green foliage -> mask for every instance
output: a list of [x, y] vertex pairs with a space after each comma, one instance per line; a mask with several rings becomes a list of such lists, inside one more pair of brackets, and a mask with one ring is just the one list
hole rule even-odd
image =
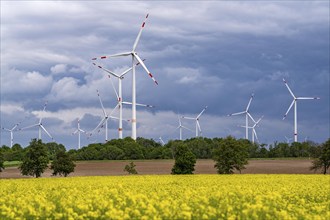
[[23, 176], [24, 175], [34, 176], [37, 178], [41, 176], [41, 175], [45, 170], [48, 166], [49, 159], [47, 149], [44, 143], [40, 140], [33, 139], [30, 143], [30, 145], [26, 148], [26, 152], [23, 158], [22, 163], [19, 167], [20, 170]]
[[312, 165], [310, 168], [310, 169], [315, 171], [321, 169], [322, 173], [325, 174], [330, 167], [330, 137], [328, 140], [319, 147], [318, 155], [316, 159], [314, 161], [313, 159]]
[[188, 147], [187, 144], [180, 142], [174, 142], [172, 146], [175, 150], [174, 157], [175, 155], [175, 163], [172, 169], [171, 175], [172, 174], [193, 174], [194, 168], [196, 161], [196, 157]]
[[131, 162], [124, 167], [124, 171], [126, 171], [130, 174], [138, 174], [137, 170], [135, 169], [136, 165], [132, 162]]
[[72, 158], [69, 154], [64, 151], [58, 151], [55, 156], [54, 160], [52, 161], [50, 169], [54, 170], [53, 171], [52, 175], [56, 176], [57, 175], [67, 177], [67, 175], [73, 172], [76, 165], [75, 165]]
[[1, 173], [4, 169], [4, 161], [3, 154], [4, 153], [0, 152], [0, 171]]
[[213, 159], [216, 163], [214, 166], [219, 174], [233, 174], [235, 169], [241, 172], [242, 169], [245, 169], [245, 166], [248, 162], [249, 151], [248, 153], [250, 143], [245, 141], [240, 140], [236, 140], [235, 138], [229, 136], [229, 137], [225, 138], [218, 142], [217, 146], [213, 151]]
[[65, 147], [64, 146], [64, 145], [56, 143], [57, 142], [50, 142], [45, 144], [47, 148], [49, 157], [50, 160], [54, 160], [54, 157], [55, 159], [57, 153], [61, 151], [66, 151]]

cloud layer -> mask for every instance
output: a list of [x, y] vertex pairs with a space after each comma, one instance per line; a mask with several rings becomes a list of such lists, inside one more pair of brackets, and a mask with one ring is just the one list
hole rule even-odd
[[[91, 57], [130, 51], [146, 13], [150, 13], [140, 40], [137, 51], [160, 84], [156, 87], [141, 67], [137, 67], [137, 102], [154, 105], [155, 109], [138, 108], [138, 136], [157, 139], [161, 135], [165, 140], [178, 138], [178, 131], [174, 131], [178, 124], [177, 115], [195, 116], [206, 106], [210, 106], [200, 120], [204, 137], [219, 137], [233, 135], [241, 139], [245, 134], [245, 129], [238, 126], [245, 123], [244, 116], [226, 117], [231, 113], [244, 110], [251, 94], [256, 93], [249, 112], [256, 118], [264, 116], [257, 131], [260, 142], [271, 143], [276, 140], [285, 141], [284, 136], [293, 136], [293, 112], [290, 112], [286, 120], [282, 121], [283, 116], [293, 99], [282, 81], [285, 77], [296, 96], [320, 96], [321, 100], [304, 100], [298, 103], [298, 122], [299, 140], [309, 139], [319, 142], [325, 141], [329, 135], [329, 2], [323, 1], [286, 2], [204, 1], [179, 2], [167, 1], [156, 2], [148, 1], [129, 2], [97, 1], [1, 1], [1, 126], [9, 128], [22, 120], [21, 127], [33, 124], [43, 115], [43, 123], [56, 140], [71, 148], [75, 147], [77, 140], [70, 134], [75, 130], [76, 118], [81, 118], [81, 125], [84, 130], [92, 130], [101, 119], [103, 113], [95, 90], [99, 90], [106, 109], [110, 112], [116, 104], [116, 96], [107, 75], [92, 64]], [[131, 60], [127, 58], [106, 59], [99, 63], [119, 74], [131, 66]], [[14, 140], [24, 146], [38, 134], [36, 129], [15, 132]], [[123, 81], [123, 100], [131, 101], [131, 76], [129, 72]], [[117, 122], [109, 121], [111, 139], [117, 137]], [[91, 141], [104, 141], [103, 129], [93, 140], [83, 139], [84, 145]], [[1, 145], [9, 143], [9, 134], [1, 131]], [[130, 136], [130, 124], [125, 121], [124, 136]], [[188, 128], [195, 129], [192, 121], [182, 121]], [[128, 106], [123, 111], [126, 118], [130, 119], [130, 110]], [[194, 137], [194, 133], [184, 132], [184, 138]], [[41, 112], [46, 100], [48, 104], [45, 114]], [[113, 77], [113, 83], [117, 86], [117, 80]]]

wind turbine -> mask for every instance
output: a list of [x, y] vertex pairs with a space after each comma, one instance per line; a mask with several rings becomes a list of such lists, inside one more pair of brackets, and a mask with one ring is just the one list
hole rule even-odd
[[[41, 133], [42, 129], [52, 140], [54, 140], [52, 136], [50, 134], [45, 128], [42, 123], [42, 119], [44, 118], [40, 117], [39, 122], [36, 124], [29, 126], [19, 129], [19, 130], [23, 130], [35, 127], [38, 127], [39, 129], [39, 134], [38, 139], [41, 140]], [[44, 105], [43, 112], [44, 114], [47, 104], [47, 100]]]
[[197, 116], [196, 118], [190, 117], [182, 116], [182, 118], [190, 120], [195, 120], [196, 128], [196, 137], [198, 137], [200, 133], [201, 134], [202, 133], [201, 128], [199, 123], [199, 119], [204, 112], [207, 108], [209, 106], [206, 106]]
[[5, 128], [3, 127], [2, 129], [6, 131], [10, 132], [10, 148], [12, 148], [13, 144], [13, 133], [17, 127], [20, 123], [18, 123], [14, 125], [11, 129]]
[[136, 85], [135, 66], [136, 66], [135, 61], [139, 62], [141, 65], [156, 84], [158, 85], [158, 83], [148, 69], [141, 58], [138, 55], [136, 51], [137, 46], [142, 33], [144, 26], [145, 28], [145, 23], [148, 17], [148, 14], [147, 14], [144, 21], [143, 22], [139, 32], [133, 46], [132, 50], [128, 52], [120, 53], [106, 56], [102, 56], [99, 58], [94, 58], [91, 60], [104, 59], [113, 57], [130, 56], [132, 57], [132, 121], [131, 119], [132, 127], [132, 139], [136, 140], [137, 135], [136, 132], [136, 122], [137, 124], [136, 115]]
[[103, 127], [105, 123], [105, 141], [108, 141], [108, 120], [109, 118], [116, 119], [118, 119], [112, 116], [111, 117], [112, 112], [116, 109], [114, 108], [110, 114], [110, 115], [107, 114], [102, 102], [100, 95], [98, 90], [97, 89], [97, 93], [101, 106], [104, 116], [96, 127], [91, 131], [89, 136], [90, 136], [98, 129]]
[[246, 122], [245, 129], [246, 127], [246, 139], [248, 139], [248, 118], [251, 117], [252, 117], [249, 112], [249, 108], [252, 100], [254, 96], [254, 95], [252, 92], [250, 99], [246, 108], [245, 111], [240, 112], [236, 113], [233, 113], [226, 116], [231, 116], [245, 114]]
[[81, 137], [80, 133], [87, 133], [85, 131], [80, 128], [80, 121], [78, 117], [77, 122], [77, 129], [71, 134], [73, 135], [78, 133], [78, 148], [79, 150], [81, 146], [80, 137]]
[[[252, 143], [255, 143], [255, 137], [257, 141], [259, 144], [259, 140], [256, 132], [255, 127], [258, 126], [258, 125], [264, 116], [262, 116], [259, 120], [255, 121], [253, 117], [249, 114], [249, 116], [253, 122], [254, 123], [253, 126], [247, 128], [251, 129]], [[244, 127], [246, 126], [242, 126], [240, 127]]]
[[175, 130], [179, 129], [179, 137], [180, 139], [178, 140], [182, 140], [182, 130], [183, 128], [193, 132], [192, 130], [182, 125], [181, 119], [178, 115], [179, 124], [178, 128], [177, 126]]
[[[114, 107], [119, 109], [119, 128], [118, 126], [119, 139], [122, 139], [123, 137], [122, 120], [123, 122], [122, 113], [122, 108], [123, 104], [132, 105], [132, 103], [130, 102], [124, 102], [122, 96], [122, 81], [127, 73], [132, 70], [132, 67], [129, 68], [122, 73], [121, 74], [117, 74], [112, 71], [105, 68], [100, 65], [98, 65], [95, 63], [92, 64], [96, 66], [99, 68], [108, 73], [108, 77], [110, 78], [112, 86], [117, 97], [118, 104]], [[112, 81], [111, 76], [113, 76], [117, 78], [118, 80], [118, 93]], [[150, 107], [154, 107], [154, 106], [142, 104], [135, 103], [139, 106]], [[138, 63], [137, 63], [136, 66], [140, 64]]]
[[289, 141], [293, 139], [291, 138], [287, 138], [289, 137], [284, 136], [288, 144], [291, 142]]
[[286, 86], [293, 98], [293, 100], [290, 105], [288, 109], [283, 118], [283, 120], [284, 120], [294, 104], [294, 141], [297, 142], [298, 140], [297, 122], [297, 101], [300, 100], [306, 100], [321, 99], [318, 97], [297, 97], [295, 96], [290, 88], [287, 83], [285, 79], [283, 77], [283, 82], [284, 82]]

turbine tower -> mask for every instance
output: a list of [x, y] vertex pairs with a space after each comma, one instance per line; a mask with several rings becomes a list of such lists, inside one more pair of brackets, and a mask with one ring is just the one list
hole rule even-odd
[[209, 106], [206, 106], [197, 116], [196, 118], [190, 117], [188, 117], [182, 116], [182, 118], [190, 120], [195, 120], [196, 133], [196, 137], [198, 137], [202, 132], [199, 122], [199, 119], [204, 112], [207, 108]]
[[[39, 131], [38, 140], [41, 140], [41, 133], [42, 129], [52, 140], [54, 140], [53, 138], [43, 125], [42, 123], [42, 119], [44, 118], [40, 117], [39, 122], [36, 124], [29, 126], [19, 129], [19, 130], [23, 130], [35, 127], [36, 127], [40, 128], [38, 129]], [[47, 104], [47, 100], [44, 105], [43, 112], [44, 114]]]
[[226, 116], [231, 116], [245, 114], [246, 122], [245, 129], [246, 127], [246, 139], [248, 139], [248, 118], [252, 116], [250, 115], [249, 111], [249, 108], [252, 100], [254, 96], [254, 95], [252, 92], [250, 99], [246, 108], [245, 111], [240, 112], [236, 113], [233, 113]]
[[114, 57], [131, 56], [132, 60], [132, 117], [131, 121], [132, 125], [132, 139], [136, 140], [137, 135], [136, 132], [136, 122], [137, 124], [136, 115], [136, 83], [135, 68], [136, 64], [135, 63], [136, 61], [141, 64], [141, 65], [156, 84], [158, 85], [158, 83], [148, 69], [141, 58], [138, 55], [136, 51], [137, 46], [142, 33], [144, 26], [145, 28], [145, 23], [148, 17], [148, 14], [147, 14], [144, 21], [143, 22], [139, 32], [133, 46], [132, 50], [128, 52], [121, 53], [105, 56], [103, 56], [99, 58], [94, 58], [91, 60], [104, 59]]
[[81, 143], [80, 138], [81, 140], [80, 136], [81, 137], [80, 133], [86, 133], [85, 131], [80, 128], [80, 121], [78, 117], [77, 122], [77, 129], [71, 134], [74, 135], [78, 133], [78, 149], [80, 149], [81, 145]]
[[285, 79], [283, 77], [283, 82], [284, 82], [288, 90], [293, 98], [293, 100], [290, 105], [288, 109], [283, 118], [283, 120], [284, 120], [291, 109], [294, 104], [294, 141], [297, 142], [298, 142], [298, 138], [297, 123], [297, 101], [300, 100], [306, 100], [321, 99], [318, 97], [296, 97], [288, 85]]

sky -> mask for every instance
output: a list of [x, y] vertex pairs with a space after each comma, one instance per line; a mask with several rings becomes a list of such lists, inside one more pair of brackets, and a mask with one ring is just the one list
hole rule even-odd
[[[179, 138], [178, 116], [196, 117], [204, 107], [209, 106], [199, 120], [204, 138], [223, 137], [231, 135], [237, 138], [245, 138], [245, 115], [227, 116], [232, 113], [244, 111], [253, 92], [254, 96], [249, 111], [255, 121], [263, 116], [256, 130], [260, 143], [284, 142], [286, 137], [293, 139], [293, 108], [284, 121], [282, 119], [293, 99], [282, 80], [284, 78], [296, 96], [320, 97], [320, 100], [298, 100], [298, 141], [311, 140], [322, 144], [329, 136], [329, 1], [99, 1], [5, 1], [1, 0], [1, 106], [1, 127], [10, 129], [19, 122], [18, 130], [14, 130], [14, 142], [27, 147], [32, 138], [38, 138], [38, 128], [20, 129], [38, 123], [41, 116], [43, 125], [56, 142], [64, 144], [68, 150], [77, 148], [79, 136], [71, 134], [76, 130], [78, 117], [82, 130], [92, 131], [102, 119], [103, 113], [97, 94], [98, 89], [106, 110], [109, 114], [117, 104], [117, 98], [107, 74], [92, 64], [92, 58], [131, 50], [145, 16], [149, 15], [136, 50], [160, 85], [155, 85], [144, 70], [138, 65], [136, 75], [137, 102], [155, 106], [155, 108], [137, 107], [137, 136], [157, 140], [160, 136], [165, 141]], [[103, 59], [97, 64], [120, 74], [131, 66], [131, 57]], [[132, 101], [132, 76], [129, 72], [123, 80], [123, 101]], [[105, 141], [104, 128], [88, 137], [81, 136], [82, 147], [91, 143]], [[110, 139], [118, 137], [118, 121], [110, 120], [108, 134]], [[10, 145], [10, 133], [1, 129], [1, 145]], [[131, 136], [131, 124], [125, 120], [123, 136]], [[182, 124], [195, 131], [194, 121], [182, 119]], [[183, 139], [195, 137], [195, 132], [183, 129]], [[126, 106], [123, 110], [125, 119], [131, 119], [131, 106]], [[52, 142], [50, 138], [43, 131], [42, 142]], [[113, 83], [117, 87], [118, 80], [113, 77]], [[45, 101], [48, 105], [43, 113]], [[118, 110], [112, 113], [118, 117]], [[249, 126], [253, 125], [250, 119]]]

